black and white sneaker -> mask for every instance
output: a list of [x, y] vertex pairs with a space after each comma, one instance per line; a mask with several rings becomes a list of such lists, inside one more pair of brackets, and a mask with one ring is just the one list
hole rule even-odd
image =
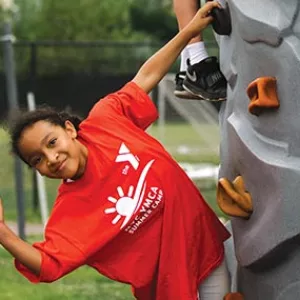
[[186, 76], [186, 72], [185, 71], [181, 71], [175, 75], [175, 86], [174, 95], [179, 98], [186, 99], [199, 99], [198, 97], [184, 89], [182, 85], [184, 80]]
[[183, 81], [182, 86], [185, 90], [202, 99], [210, 101], [221, 101], [226, 99], [227, 86], [227, 82], [224, 76], [220, 70], [218, 61], [216, 57], [209, 57], [193, 65], [190, 65], [189, 60], [185, 78]]

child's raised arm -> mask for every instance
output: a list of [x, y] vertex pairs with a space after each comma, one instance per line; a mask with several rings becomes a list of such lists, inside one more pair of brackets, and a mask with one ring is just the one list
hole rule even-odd
[[163, 78], [177, 58], [181, 52], [191, 39], [201, 32], [213, 19], [210, 15], [211, 10], [215, 7], [220, 7], [219, 2], [208, 2], [201, 8], [199, 10], [195, 16], [186, 27], [182, 30], [171, 40], [157, 52], [145, 62], [145, 63], [140, 69], [134, 78], [133, 81], [147, 93], [149, 93], [159, 82]]
[[4, 217], [3, 210], [2, 201], [0, 198], [0, 243], [7, 251], [11, 253], [11, 255], [17, 259], [29, 268], [33, 272], [38, 276], [40, 271], [42, 258], [40, 252], [32, 246], [21, 239], [11, 231], [4, 221]]

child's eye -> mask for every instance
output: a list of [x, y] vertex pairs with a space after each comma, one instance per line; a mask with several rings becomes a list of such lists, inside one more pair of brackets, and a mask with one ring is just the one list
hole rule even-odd
[[51, 139], [48, 144], [50, 147], [55, 145], [57, 140], [56, 138], [52, 139]]
[[36, 157], [38, 158], [34, 158], [31, 163], [31, 164], [34, 168], [36, 166], [41, 162], [42, 158], [40, 157]]

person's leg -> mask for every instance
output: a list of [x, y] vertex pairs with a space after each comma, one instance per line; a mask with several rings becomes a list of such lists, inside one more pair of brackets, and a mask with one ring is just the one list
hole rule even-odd
[[[177, 19], [178, 25], [179, 30], [181, 30], [188, 24], [198, 11], [200, 7], [200, 2], [196, 0], [173, 0], [173, 5], [175, 14]], [[207, 58], [208, 56], [203, 40], [202, 35], [201, 34], [191, 40], [185, 49], [187, 58], [190, 59], [191, 64], [193, 64], [203, 60]], [[182, 63], [183, 67], [180, 71], [187, 71], [187, 59]]]
[[[193, 98], [198, 99], [198, 97], [185, 90], [182, 85], [183, 81], [185, 78], [188, 65], [187, 63], [190, 59], [190, 54], [193, 54], [194, 57], [198, 55], [202, 52], [206, 52], [204, 44], [202, 40], [202, 36], [200, 35], [191, 40], [188, 47], [187, 47], [182, 51], [180, 59], [180, 72], [177, 73], [175, 79], [176, 85], [174, 93], [177, 97], [191, 99]], [[177, 19], [178, 25], [179, 30], [182, 30], [189, 22], [194, 16], [200, 7], [199, 2], [194, 0], [173, 0], [173, 8]], [[206, 57], [204, 57], [202, 59], [207, 57], [209, 55], [206, 54]], [[198, 52], [198, 48], [200, 49]]]
[[222, 300], [225, 296], [227, 294], [230, 292], [230, 279], [228, 270], [226, 264], [225, 260], [224, 260], [221, 265], [214, 270], [201, 284], [199, 288], [199, 294], [200, 300]]
[[[224, 100], [226, 96], [226, 89], [227, 83], [222, 73], [220, 72], [218, 63], [215, 58], [209, 58], [201, 34], [191, 40], [187, 47], [182, 51], [181, 58], [180, 72], [175, 77], [176, 85], [174, 93], [177, 97], [184, 98], [194, 98], [210, 100]], [[200, 7], [200, 0], [173, 0], [173, 7], [177, 19], [179, 30], [183, 29], [194, 16]]]
[[[200, 2], [197, 0], [198, 1], [192, 0], [173, 0], [173, 7], [177, 20], [179, 30], [182, 30], [192, 19], [200, 8]], [[202, 39], [201, 35], [200, 35], [196, 37], [192, 39], [191, 39], [190, 43], [194, 43], [197, 42], [202, 41]]]

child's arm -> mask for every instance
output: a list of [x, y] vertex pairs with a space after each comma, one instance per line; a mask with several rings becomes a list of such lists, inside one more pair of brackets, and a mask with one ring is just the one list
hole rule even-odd
[[200, 9], [195, 16], [186, 27], [182, 30], [171, 40], [163, 47], [145, 62], [145, 63], [140, 69], [134, 78], [133, 81], [147, 93], [148, 93], [155, 87], [168, 71], [177, 58], [181, 52], [191, 39], [202, 31], [213, 19], [209, 14], [211, 10], [215, 7], [221, 7], [217, 2], [208, 2]]
[[31, 245], [27, 243], [21, 239], [12, 231], [5, 224], [1, 224], [0, 235], [0, 240], [2, 245], [7, 251], [11, 253], [12, 256], [21, 262], [31, 270], [35, 274], [38, 276], [40, 272], [42, 257], [40, 252]]
[[10, 230], [4, 222], [2, 202], [0, 198], [0, 244], [18, 260], [21, 262], [37, 275], [39, 275], [41, 266], [41, 260], [42, 260], [40, 252], [32, 246], [21, 239]]

